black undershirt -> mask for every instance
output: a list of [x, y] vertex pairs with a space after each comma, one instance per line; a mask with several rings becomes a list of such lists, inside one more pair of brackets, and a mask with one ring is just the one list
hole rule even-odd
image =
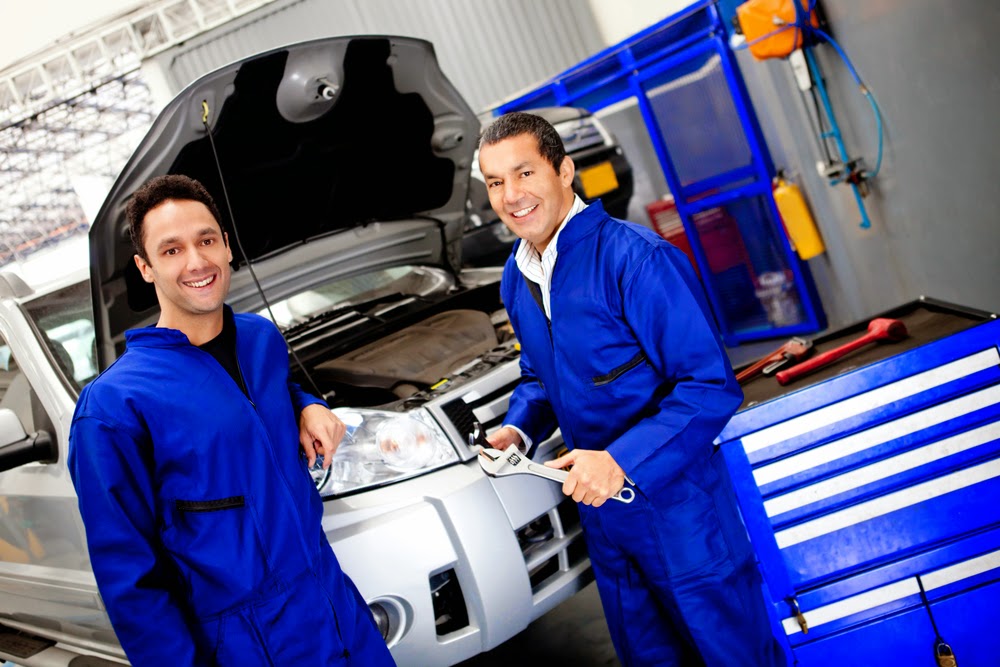
[[232, 313], [227, 308], [224, 312], [223, 330], [216, 337], [197, 347], [212, 355], [234, 380], [245, 395], [248, 395], [246, 387], [238, 362], [236, 354], [236, 327]]

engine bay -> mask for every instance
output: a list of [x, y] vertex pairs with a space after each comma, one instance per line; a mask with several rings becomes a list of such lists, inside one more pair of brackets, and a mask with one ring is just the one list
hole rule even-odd
[[289, 340], [304, 359], [311, 378], [331, 407], [378, 408], [399, 411], [409, 410], [486, 373], [490, 370], [519, 356], [519, 349], [506, 313], [498, 301], [498, 286], [494, 284], [457, 292], [436, 302], [401, 300], [398, 309], [379, 302], [377, 318], [368, 312], [341, 313], [331, 320], [319, 316], [315, 322], [287, 333]]

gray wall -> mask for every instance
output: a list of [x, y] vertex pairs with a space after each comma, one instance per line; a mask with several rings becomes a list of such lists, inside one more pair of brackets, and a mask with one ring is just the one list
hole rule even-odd
[[280, 0], [154, 57], [145, 67], [158, 67], [166, 84], [168, 98], [202, 75], [236, 59], [293, 42], [334, 35], [379, 34], [421, 37], [433, 43], [442, 69], [474, 110], [484, 109], [507, 96], [534, 85], [605, 47], [589, 5], [578, 0], [491, 0]]
[[[820, 154], [787, 62], [776, 60], [757, 62], [745, 51], [739, 53], [740, 64], [777, 167], [789, 167], [804, 190], [829, 251], [810, 262], [832, 327], [858, 320], [923, 294], [996, 312], [1000, 307], [1000, 187], [994, 165], [1000, 153], [1000, 50], [994, 42], [1000, 29], [1000, 3], [977, 0], [826, 0], [823, 4], [835, 39], [843, 46], [881, 106], [885, 125], [885, 153], [881, 172], [866, 203], [873, 224], [870, 230], [861, 230], [854, 197], [847, 186], [830, 187], [814, 168]], [[871, 110], [833, 49], [824, 45], [816, 50], [850, 157], [862, 155], [870, 168], [876, 158], [876, 130]]]

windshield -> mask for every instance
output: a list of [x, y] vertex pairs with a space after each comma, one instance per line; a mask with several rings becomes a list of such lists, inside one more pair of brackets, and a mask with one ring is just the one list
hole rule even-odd
[[[445, 292], [454, 286], [454, 280], [448, 272], [432, 267], [408, 265], [374, 270], [362, 274], [330, 281], [271, 304], [274, 319], [280, 328], [289, 329], [325, 313], [370, 303], [374, 301], [390, 307], [393, 302], [410, 300], [414, 297], [425, 297]], [[259, 314], [270, 319], [267, 309], [262, 309]]]
[[25, 308], [41, 334], [42, 343], [48, 348], [64, 375], [78, 391], [97, 375], [95, 336], [89, 281], [85, 280], [26, 302]]

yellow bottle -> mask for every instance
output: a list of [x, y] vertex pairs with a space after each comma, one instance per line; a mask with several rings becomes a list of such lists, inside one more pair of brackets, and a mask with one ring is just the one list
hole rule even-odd
[[794, 248], [803, 260], [807, 260], [824, 252], [825, 246], [800, 190], [797, 185], [778, 179], [773, 192], [774, 199], [788, 235]]

